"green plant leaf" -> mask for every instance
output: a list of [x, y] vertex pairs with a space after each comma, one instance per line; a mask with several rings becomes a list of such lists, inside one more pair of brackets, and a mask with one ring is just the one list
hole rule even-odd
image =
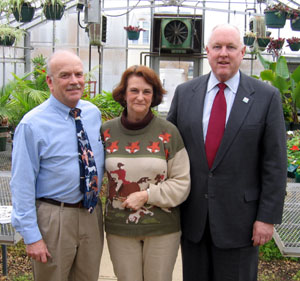
[[264, 69], [270, 69], [270, 66], [271, 62], [263, 58], [263, 57], [258, 51], [258, 57], [262, 65], [263, 65]]
[[280, 92], [283, 93], [290, 92], [291, 84], [291, 82], [287, 80], [282, 77], [278, 76], [276, 76], [276, 77], [272, 83], [273, 86], [279, 89]]
[[275, 70], [276, 75], [277, 75], [285, 79], [288, 79], [289, 77], [289, 71], [286, 59], [284, 56], [280, 56], [278, 59]]
[[295, 103], [297, 108], [300, 108], [300, 83], [299, 81], [296, 85], [296, 86], [292, 92], [291, 95], [292, 93], [292, 97]]
[[275, 75], [273, 71], [271, 70], [265, 70], [261, 72], [260, 75], [261, 79], [265, 81], [268, 81], [273, 82], [275, 78]]
[[291, 77], [295, 82], [299, 82], [300, 80], [300, 66], [298, 66], [291, 75]]

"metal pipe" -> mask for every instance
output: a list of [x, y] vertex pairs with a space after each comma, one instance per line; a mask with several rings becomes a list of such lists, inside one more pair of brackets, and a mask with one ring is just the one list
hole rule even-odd
[[5, 245], [1, 245], [2, 247], [2, 255], [3, 265], [2, 267], [3, 271], [3, 275], [6, 276], [7, 276], [7, 246]]
[[99, 82], [98, 90], [101, 95], [102, 89], [102, 78], [101, 80], [102, 76], [102, 56], [100, 48], [100, 46], [98, 46], [99, 63], [99, 74], [98, 78]]
[[[141, 52], [140, 55], [140, 63], [142, 66], [143, 62], [143, 55], [151, 56], [156, 57], [160, 56], [163, 57], [167, 57], [174, 58], [178, 57], [179, 59], [183, 57], [189, 58], [193, 58], [198, 59], [207, 58], [207, 54], [206, 53], [202, 53], [184, 54], [180, 54], [180, 56], [177, 55], [179, 54], [170, 54], [166, 53], [162, 54], [158, 52]], [[243, 60], [256, 60], [258, 56], [254, 55], [254, 57], [251, 53], [251, 57], [244, 57]], [[145, 60], [144, 58], [144, 62], [145, 64]]]
[[250, 10], [254, 10], [255, 14], [256, 12], [256, 8], [246, 8], [245, 10], [245, 14], [244, 29], [245, 33], [247, 29], [247, 15], [246, 11]]
[[[30, 53], [29, 48], [24, 48], [24, 56], [25, 64], [24, 69], [25, 73], [26, 73], [30, 72], [31, 68], [31, 51]], [[24, 45], [26, 46], [30, 46], [30, 40], [31, 36], [30, 32], [26, 32], [24, 40]]]

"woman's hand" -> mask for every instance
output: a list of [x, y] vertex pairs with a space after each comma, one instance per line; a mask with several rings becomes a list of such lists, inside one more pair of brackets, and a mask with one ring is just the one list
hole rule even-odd
[[135, 210], [137, 210], [141, 208], [148, 200], [148, 194], [146, 190], [142, 191], [140, 191], [132, 193], [128, 196], [126, 200], [122, 203], [122, 207], [125, 208], [129, 208]]

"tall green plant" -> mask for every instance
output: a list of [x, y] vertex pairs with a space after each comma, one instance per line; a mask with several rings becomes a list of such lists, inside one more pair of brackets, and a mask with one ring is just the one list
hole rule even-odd
[[88, 100], [97, 106], [100, 110], [102, 114], [102, 119], [105, 121], [120, 116], [121, 112], [123, 111], [123, 107], [113, 99], [112, 94], [113, 93], [109, 92], [103, 91], [102, 94], [99, 94], [92, 98], [88, 97], [88, 94], [84, 99]]
[[49, 91], [41, 90], [35, 81], [25, 80], [31, 73], [29, 73], [21, 78], [14, 74], [12, 74], [15, 79], [15, 84], [14, 88], [11, 93], [12, 97], [8, 106], [9, 114], [9, 121], [13, 128], [15, 128], [21, 120], [25, 114], [38, 105], [45, 101], [49, 96]]
[[4, 119], [8, 118], [9, 112], [8, 107], [8, 103], [9, 105], [12, 90], [15, 87], [14, 84], [10, 83], [10, 84], [3, 86], [0, 89], [0, 125]]
[[284, 113], [286, 121], [291, 122], [298, 124], [299, 122], [297, 114], [297, 111], [300, 107], [300, 66], [297, 67], [296, 70], [291, 73], [288, 68], [287, 62], [285, 56], [280, 56], [276, 62], [271, 62], [264, 59], [259, 53], [258, 56], [262, 64], [265, 69], [260, 74], [260, 78], [264, 81], [268, 81], [275, 87], [280, 91], [282, 100], [283, 108]]

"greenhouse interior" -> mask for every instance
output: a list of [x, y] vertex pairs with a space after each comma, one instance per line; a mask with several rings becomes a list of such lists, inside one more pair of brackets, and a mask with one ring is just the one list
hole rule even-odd
[[[85, 76], [85, 86], [84, 97], [90, 100], [94, 99], [95, 104], [104, 102], [104, 107], [100, 109], [105, 120], [120, 115], [120, 108], [112, 101], [111, 93], [118, 84], [124, 71], [129, 67], [135, 65], [144, 65], [153, 69], [159, 77], [166, 92], [161, 103], [154, 110], [164, 119], [167, 115], [177, 86], [211, 71], [205, 48], [212, 30], [216, 25], [228, 23], [236, 26], [240, 29], [241, 39], [246, 47], [246, 52], [240, 67], [242, 72], [271, 84], [280, 90], [287, 129], [288, 179], [289, 185], [285, 202], [283, 223], [275, 227], [274, 240], [282, 256], [294, 258], [297, 264], [290, 276], [282, 279], [265, 279], [261, 277], [260, 281], [283, 280], [300, 280], [300, 225], [299, 221], [300, 211], [300, 185], [300, 132], [294, 130], [299, 129], [300, 101], [300, 0], [124, 0], [0, 0], [0, 125], [6, 129], [0, 132], [0, 194], [1, 204], [7, 205], [10, 199], [9, 186], [14, 130], [25, 114], [48, 98], [50, 94], [46, 81], [47, 69], [47, 60], [56, 50], [71, 50], [79, 56], [83, 63]], [[15, 245], [21, 238], [10, 225], [1, 225], [0, 239], [2, 246], [2, 273], [7, 276], [6, 245]], [[98, 280], [116, 280], [110, 262], [104, 259], [100, 267], [108, 270]], [[181, 265], [177, 259], [173, 281], [181, 281]], [[4, 116], [8, 112], [9, 117]]]
[[[19, 77], [33, 70], [32, 59], [42, 55], [45, 59], [57, 49], [72, 49], [80, 56], [84, 63], [85, 71], [91, 74], [93, 78], [89, 78], [92, 94], [100, 93], [104, 91], [112, 91], [118, 82], [122, 73], [128, 66], [140, 64], [150, 66], [159, 74], [164, 86], [168, 92], [158, 110], [164, 112], [168, 111], [174, 90], [177, 84], [210, 71], [205, 52], [205, 45], [211, 30], [216, 24], [227, 23], [236, 25], [240, 28], [241, 34], [251, 32], [263, 37], [267, 36], [276, 39], [282, 37], [286, 38], [297, 37], [298, 31], [292, 30], [289, 19], [282, 28], [270, 28], [266, 26], [264, 19], [264, 11], [270, 3], [266, 1], [198, 1], [194, 0], [174, 1], [154, 1], [142, 0], [138, 1], [94, 0], [63, 0], [64, 10], [60, 19], [48, 20], [44, 14], [43, 9], [45, 0], [31, 0], [31, 5], [34, 10], [33, 18], [28, 22], [17, 21], [9, 3], [17, 0], [2, 0], [0, 6], [0, 36], [3, 28], [8, 26], [23, 31], [12, 46], [0, 46], [0, 85], [4, 85], [9, 81], [14, 78], [13, 73]], [[258, 75], [263, 68], [257, 57], [258, 52], [271, 61], [275, 60], [274, 53], [263, 47], [258, 47], [256, 42], [251, 46], [247, 46], [247, 52], [241, 68], [248, 75]], [[177, 39], [164, 37], [164, 31], [177, 23], [181, 24], [187, 31], [184, 43], [172, 41]], [[299, 52], [290, 50], [286, 40], [279, 52], [285, 56], [290, 67], [297, 65], [299, 58]], [[132, 25], [143, 29], [139, 34], [139, 38], [129, 39], [127, 31], [123, 28]], [[296, 1], [286, 1], [286, 5], [294, 9], [298, 7]], [[177, 79], [168, 79], [175, 76]]]

